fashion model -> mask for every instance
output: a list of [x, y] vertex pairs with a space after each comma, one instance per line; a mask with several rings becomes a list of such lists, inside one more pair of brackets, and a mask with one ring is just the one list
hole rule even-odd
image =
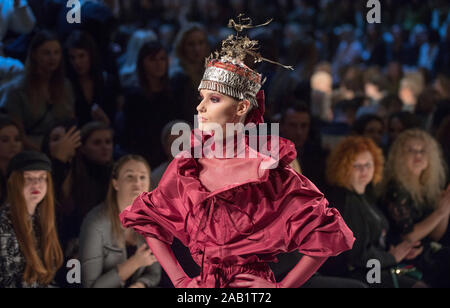
[[[191, 153], [182, 152], [170, 163], [157, 188], [150, 192], [143, 193], [119, 215], [125, 228], [133, 228], [145, 237], [152, 251], [176, 287], [232, 287], [257, 288], [280, 287], [297, 288], [308, 280], [327, 259], [351, 248], [354, 241], [353, 235], [336, 209], [330, 208], [322, 193], [305, 177], [295, 171], [289, 164], [297, 157], [293, 142], [277, 137], [277, 145], [270, 143], [271, 153], [276, 149], [277, 155], [268, 155], [251, 147], [251, 136], [244, 136], [242, 148], [235, 137], [241, 135], [230, 129], [228, 124], [257, 125], [263, 123], [264, 103], [264, 93], [260, 90], [262, 83], [261, 75], [244, 64], [246, 56], [253, 56], [256, 61], [271, 61], [263, 58], [256, 50], [257, 42], [238, 35], [243, 29], [252, 27], [250, 19], [240, 19], [237, 23], [231, 20], [229, 25], [239, 32], [222, 42], [222, 50], [207, 60], [205, 73], [199, 87], [201, 102], [197, 107], [199, 126], [191, 135]], [[276, 282], [268, 263], [276, 261], [276, 254], [297, 250], [304, 255], [298, 263], [282, 281]], [[189, 249], [195, 261], [201, 268], [200, 276], [192, 278], [187, 276], [169, 246], [175, 236]], [[188, 154], [198, 153], [198, 145], [203, 146], [202, 156]], [[212, 145], [209, 155], [203, 152], [207, 144]]]

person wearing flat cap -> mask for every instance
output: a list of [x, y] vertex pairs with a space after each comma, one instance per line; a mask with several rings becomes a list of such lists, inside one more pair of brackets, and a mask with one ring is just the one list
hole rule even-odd
[[58, 238], [55, 223], [55, 216], [52, 179], [51, 178], [51, 162], [45, 154], [31, 151], [24, 151], [13, 157], [9, 164], [7, 172], [8, 177], [7, 184], [8, 195], [6, 205], [0, 209], [0, 273], [0, 288], [37, 288], [48, 287], [53, 280], [56, 272], [63, 262], [63, 255]]

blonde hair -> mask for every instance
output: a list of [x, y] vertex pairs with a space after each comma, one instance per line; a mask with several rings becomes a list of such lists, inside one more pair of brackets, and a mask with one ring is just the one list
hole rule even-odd
[[416, 97], [424, 90], [425, 86], [425, 82], [424, 78], [422, 74], [418, 72], [407, 73], [401, 80], [400, 83], [400, 88], [404, 88], [403, 87], [411, 89], [411, 90]]
[[174, 49], [176, 57], [180, 60], [183, 65], [186, 62], [184, 54], [185, 42], [187, 38], [191, 33], [196, 32], [202, 32], [205, 36], [206, 41], [207, 39], [207, 34], [205, 28], [199, 23], [191, 22], [183, 26], [177, 34], [174, 41]]
[[350, 179], [351, 177], [353, 164], [357, 156], [362, 153], [367, 151], [371, 153], [374, 161], [374, 173], [372, 183], [376, 184], [380, 182], [382, 178], [384, 162], [384, 157], [380, 148], [370, 138], [359, 136], [349, 136], [342, 140], [333, 150], [327, 160], [326, 178], [330, 185], [342, 187], [349, 189], [351, 189], [350, 184], [351, 186]]
[[37, 240], [33, 231], [32, 223], [28, 213], [25, 199], [23, 195], [24, 179], [23, 172], [19, 171], [14, 171], [10, 176], [7, 183], [8, 193], [8, 203], [10, 206], [12, 223], [20, 249], [25, 258], [26, 262], [23, 278], [26, 283], [31, 284], [38, 281], [41, 284], [48, 285], [53, 279], [58, 268], [60, 268], [63, 262], [63, 253], [58, 238], [55, 221], [54, 196], [53, 186], [51, 174], [47, 171], [47, 193], [37, 208], [41, 233], [40, 236], [40, 246], [42, 258], [39, 255], [37, 249]]
[[[383, 191], [385, 192], [389, 183], [393, 181], [400, 185], [410, 193], [413, 200], [417, 205], [422, 204], [426, 201], [430, 202], [435, 206], [437, 200], [445, 184], [446, 176], [446, 165], [443, 159], [440, 147], [434, 138], [425, 131], [418, 129], [411, 129], [403, 132], [397, 137], [391, 148], [388, 156], [383, 184]], [[406, 143], [414, 139], [424, 141], [428, 162], [428, 166], [421, 174], [418, 181], [412, 176], [409, 170], [405, 165]]]
[[332, 87], [332, 83], [333, 83], [331, 74], [327, 72], [323, 71], [317, 71], [312, 75], [311, 80], [311, 86], [313, 89], [317, 89], [321, 90], [325, 88], [325, 87], [331, 91]]
[[[119, 246], [124, 246], [125, 242], [124, 235], [121, 223], [119, 217], [120, 212], [118, 203], [117, 198], [117, 192], [113, 185], [113, 180], [117, 180], [121, 169], [127, 162], [134, 161], [140, 162], [144, 164], [148, 170], [150, 176], [151, 169], [146, 160], [142, 156], [138, 155], [126, 155], [122, 157], [114, 164], [113, 168], [106, 198], [105, 205], [104, 209], [108, 218], [111, 223], [111, 225], [113, 236]], [[149, 187], [150, 190], [150, 184]]]

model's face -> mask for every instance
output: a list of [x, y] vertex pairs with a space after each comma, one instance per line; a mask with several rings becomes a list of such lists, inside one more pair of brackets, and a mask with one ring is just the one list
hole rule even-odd
[[411, 174], [418, 177], [428, 166], [428, 157], [425, 142], [419, 139], [409, 139], [405, 144], [404, 150], [405, 156], [405, 160], [406, 166]]
[[68, 51], [70, 63], [78, 76], [83, 76], [89, 74], [91, 66], [91, 61], [90, 56], [87, 50], [74, 48], [73, 49], [69, 49], [69, 53]]
[[44, 198], [47, 192], [47, 187], [48, 175], [47, 171], [41, 170], [36, 171], [25, 171], [23, 177], [24, 175], [24, 185], [23, 192], [25, 200], [28, 205], [32, 205], [34, 206], [40, 203]]
[[368, 150], [357, 155], [354, 161], [352, 166], [351, 179], [351, 185], [353, 188], [358, 187], [365, 187], [372, 181], [374, 174], [374, 162], [372, 154]]
[[44, 43], [38, 48], [37, 48], [34, 54], [34, 59], [36, 62], [39, 70], [43, 71], [52, 72], [56, 70], [59, 66], [61, 62], [62, 55], [61, 54], [61, 47], [59, 41], [48, 41]]
[[194, 31], [187, 35], [184, 44], [184, 52], [188, 61], [192, 63], [202, 63], [207, 56], [208, 52], [208, 44], [206, 36], [202, 31]]
[[375, 121], [370, 121], [366, 126], [364, 130], [364, 136], [371, 138], [377, 145], [381, 145], [383, 136], [384, 134], [384, 127], [382, 123], [378, 121], [374, 120]]
[[305, 112], [299, 112], [291, 111], [293, 112], [288, 112], [281, 127], [282, 132], [285, 137], [293, 142], [297, 148], [299, 147], [303, 147], [308, 137], [310, 129], [310, 124], [311, 120], [309, 114]]
[[8, 161], [22, 150], [22, 143], [18, 129], [14, 126], [6, 126], [0, 130], [0, 160], [4, 160]]
[[156, 55], [149, 55], [145, 57], [143, 63], [145, 71], [147, 75], [147, 76], [155, 78], [161, 78], [165, 76], [167, 72], [168, 62], [168, 58], [166, 53], [164, 50], [160, 50]]
[[135, 199], [140, 193], [149, 191], [150, 187], [150, 176], [149, 171], [144, 163], [137, 161], [131, 160], [124, 164], [119, 171], [117, 179], [113, 179], [113, 186], [117, 193], [119, 199], [127, 198], [131, 200]]
[[[248, 101], [243, 101], [239, 102], [228, 96], [220, 94], [219, 92], [201, 89], [200, 93], [201, 101], [197, 108], [198, 113], [199, 129], [205, 131], [212, 131], [218, 124], [222, 129], [224, 133], [225, 131], [227, 123], [239, 123], [247, 111], [249, 105]], [[244, 102], [247, 102], [247, 108], [244, 108]]]
[[113, 147], [113, 138], [111, 130], [98, 130], [93, 132], [82, 147], [81, 150], [84, 155], [91, 161], [95, 162], [99, 164], [106, 164], [112, 161]]

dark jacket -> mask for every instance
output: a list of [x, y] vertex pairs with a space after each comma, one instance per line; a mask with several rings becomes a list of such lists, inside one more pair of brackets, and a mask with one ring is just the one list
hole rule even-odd
[[[0, 288], [40, 288], [47, 287], [36, 282], [32, 284], [26, 283], [23, 279], [26, 263], [25, 257], [21, 251], [18, 240], [15, 233], [11, 218], [10, 206], [6, 204], [0, 208]], [[36, 238], [39, 242], [40, 235], [37, 217], [37, 212], [33, 217], [33, 225]]]
[[343, 217], [346, 223], [353, 232], [356, 240], [352, 250], [344, 253], [336, 258], [330, 258], [329, 264], [325, 266], [332, 272], [329, 274], [338, 274], [342, 275], [355, 270], [367, 270], [367, 261], [371, 259], [376, 259], [380, 261], [382, 270], [396, 265], [396, 261], [393, 255], [388, 253], [385, 241], [389, 229], [389, 225], [387, 220], [383, 213], [377, 208], [374, 198], [368, 193], [361, 195], [343, 188], [333, 187], [326, 196], [330, 203], [330, 206], [337, 208]]

